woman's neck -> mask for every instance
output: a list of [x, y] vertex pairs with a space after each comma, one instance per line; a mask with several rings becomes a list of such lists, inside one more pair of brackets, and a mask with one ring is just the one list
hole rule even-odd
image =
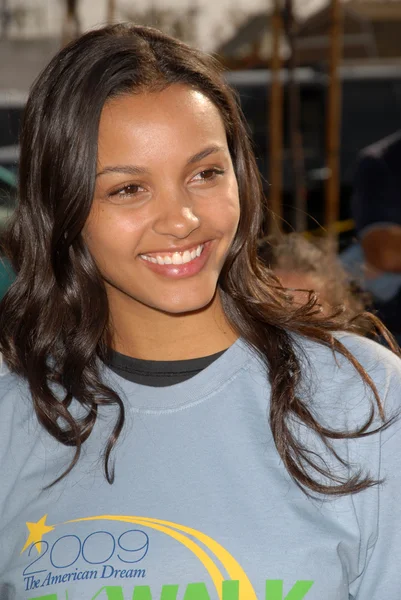
[[211, 355], [227, 348], [233, 344], [238, 337], [228, 322], [223, 310], [219, 294], [216, 294], [211, 303], [206, 307], [198, 311], [184, 314], [169, 314], [163, 313], [144, 305], [132, 304], [132, 300], [125, 302], [119, 302], [117, 306], [110, 301], [110, 310], [112, 318], [113, 348], [122, 354], [145, 360], [182, 360]]

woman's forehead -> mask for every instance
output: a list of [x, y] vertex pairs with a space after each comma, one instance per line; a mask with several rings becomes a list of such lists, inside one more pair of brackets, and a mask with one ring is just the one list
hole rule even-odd
[[174, 84], [160, 91], [144, 91], [140, 93], [124, 94], [107, 101], [102, 111], [100, 125], [121, 123], [139, 126], [151, 126], [155, 124], [165, 124], [171, 121], [176, 122], [191, 121], [194, 126], [199, 125], [203, 128], [213, 129], [218, 121], [223, 126], [222, 118], [219, 111], [212, 101], [202, 92], [184, 85]]
[[102, 162], [116, 159], [118, 154], [137, 153], [146, 158], [158, 153], [182, 150], [183, 155], [199, 152], [203, 147], [214, 145], [226, 146], [226, 134], [223, 121], [217, 108], [205, 95], [198, 91], [182, 85], [172, 85], [160, 92], [145, 92], [138, 94], [127, 94], [109, 101], [103, 108], [99, 129], [99, 156]]

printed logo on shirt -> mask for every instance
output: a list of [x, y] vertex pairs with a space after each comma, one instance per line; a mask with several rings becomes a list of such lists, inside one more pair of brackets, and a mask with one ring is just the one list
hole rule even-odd
[[[157, 531], [177, 541], [198, 559], [209, 575], [219, 600], [258, 600], [252, 584], [242, 567], [226, 549], [211, 537], [195, 529], [168, 521], [146, 517], [109, 515], [94, 516], [71, 520], [55, 525], [48, 524], [46, 514], [36, 522], [26, 522], [29, 534], [20, 554], [26, 553], [29, 560], [22, 573], [27, 600], [76, 600], [68, 591], [69, 583], [91, 580], [93, 590], [87, 600], [156, 600], [149, 586], [145, 585], [147, 575], [145, 558], [149, 552], [151, 531]], [[266, 580], [264, 600], [305, 600], [314, 582], [305, 580], [295, 582], [290, 589], [284, 590], [284, 582], [280, 580]], [[204, 582], [187, 583], [184, 591], [178, 585], [164, 584], [157, 600], [177, 600], [177, 593], [183, 594], [183, 600], [209, 600], [213, 597]], [[82, 537], [76, 528], [73, 534], [65, 532], [66, 526], [89, 522], [100, 525], [94, 530]], [[122, 525], [122, 530], [111, 532], [107, 526], [112, 522]], [[44, 536], [56, 530], [61, 534], [50, 542]], [[127, 580], [132, 580], [132, 592], [124, 596]], [[125, 587], [117, 584], [123, 580]], [[59, 586], [54, 593], [54, 586]]]

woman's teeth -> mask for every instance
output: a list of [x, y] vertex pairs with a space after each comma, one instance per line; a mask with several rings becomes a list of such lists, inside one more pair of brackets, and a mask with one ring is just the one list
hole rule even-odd
[[150, 262], [161, 265], [168, 265], [172, 264], [177, 265], [186, 264], [200, 256], [204, 248], [204, 244], [202, 244], [191, 250], [192, 251], [187, 250], [183, 252], [176, 252], [172, 254], [166, 255], [161, 255], [153, 256], [142, 254], [141, 258]]

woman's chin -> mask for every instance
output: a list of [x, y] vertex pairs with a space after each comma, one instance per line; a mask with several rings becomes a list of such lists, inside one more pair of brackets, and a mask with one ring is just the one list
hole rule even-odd
[[214, 299], [216, 294], [216, 290], [214, 290], [208, 294], [204, 293], [193, 298], [188, 298], [188, 296], [178, 297], [173, 297], [168, 300], [161, 303], [159, 302], [153, 306], [155, 309], [166, 314], [177, 315], [194, 314], [203, 310], [204, 310], [210, 306]]

